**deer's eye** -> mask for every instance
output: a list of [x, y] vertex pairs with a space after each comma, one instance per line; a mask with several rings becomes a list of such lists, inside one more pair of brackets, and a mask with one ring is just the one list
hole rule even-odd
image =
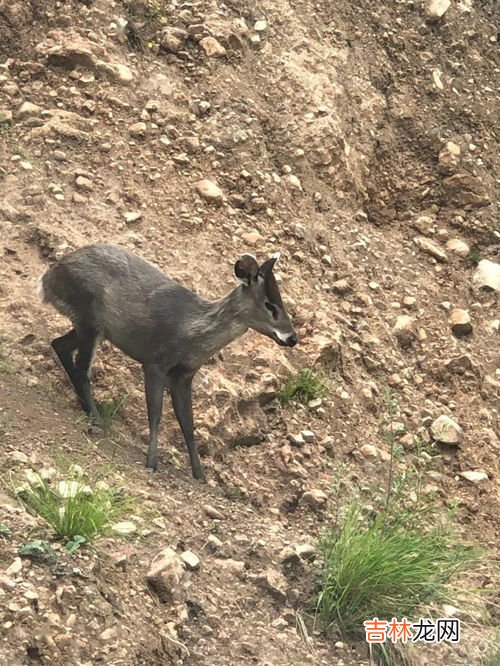
[[268, 302], [265, 302], [265, 306], [271, 313], [274, 319], [277, 319], [278, 315], [278, 311], [277, 307], [273, 304]]

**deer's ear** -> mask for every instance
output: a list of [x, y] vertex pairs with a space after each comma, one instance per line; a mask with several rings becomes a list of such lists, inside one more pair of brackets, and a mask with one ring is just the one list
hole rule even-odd
[[272, 272], [273, 269], [280, 256], [279, 251], [270, 258], [263, 263], [258, 270], [259, 274], [265, 277]]
[[254, 256], [249, 254], [244, 254], [235, 264], [234, 269], [236, 277], [245, 285], [249, 285], [253, 279], [257, 276], [259, 269], [257, 262]]

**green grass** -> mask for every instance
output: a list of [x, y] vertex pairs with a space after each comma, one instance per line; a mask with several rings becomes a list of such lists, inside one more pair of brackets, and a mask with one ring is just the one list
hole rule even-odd
[[474, 267], [478, 267], [477, 266], [481, 259], [481, 255], [479, 247], [475, 245], [470, 248], [470, 251], [468, 257], [469, 260]]
[[326, 629], [333, 625], [346, 637], [354, 640], [364, 638], [363, 621], [374, 618], [416, 617], [421, 606], [447, 598], [447, 586], [453, 576], [471, 565], [470, 551], [454, 541], [451, 534], [444, 528], [435, 526], [426, 531], [421, 524], [409, 528], [404, 511], [398, 518], [396, 510], [389, 518], [383, 512], [369, 518], [365, 516], [358, 498], [354, 497], [350, 502], [337, 527], [326, 529], [320, 541], [320, 550], [324, 559], [321, 588], [317, 602], [316, 613]]
[[311, 368], [304, 368], [296, 373], [289, 376], [284, 383], [278, 395], [279, 400], [283, 404], [287, 404], [292, 401], [297, 401], [306, 404], [312, 400], [326, 397], [329, 391], [329, 385], [327, 380], [322, 372]]
[[29, 477], [28, 483], [16, 493], [31, 513], [41, 516], [52, 528], [58, 537], [75, 543], [75, 538], [80, 537], [87, 541], [105, 533], [111, 528], [112, 524], [131, 505], [131, 499], [110, 488], [104, 483], [100, 482], [91, 487], [82, 475], [68, 475], [64, 477], [60, 475], [50, 482], [39, 475]]
[[121, 398], [114, 398], [100, 403], [99, 407], [99, 411], [101, 419], [100, 423], [104, 431], [108, 433], [111, 429], [115, 418], [121, 413], [123, 406], [128, 398], [128, 394], [123, 397]]

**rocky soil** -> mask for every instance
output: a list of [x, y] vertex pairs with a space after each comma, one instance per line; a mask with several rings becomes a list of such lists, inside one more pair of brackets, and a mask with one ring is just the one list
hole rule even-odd
[[[369, 664], [366, 649], [314, 631], [306, 615], [318, 578], [317, 538], [331, 519], [328, 497], [340, 468], [346, 494], [354, 483], [382, 484], [387, 470], [384, 391], [389, 385], [398, 397], [400, 430], [398, 469], [427, 454], [415, 448], [414, 435], [434, 449], [427, 467], [429, 496], [442, 507], [458, 506], [457, 528], [484, 549], [487, 562], [473, 576], [475, 588], [499, 588], [489, 563], [499, 556], [498, 425], [500, 386], [499, 356], [498, 93], [498, 4], [487, 0], [391, 1], [264, 0], [236, 2], [157, 0], [0, 0], [0, 465], [2, 476], [0, 520], [12, 533], [0, 542], [0, 654], [4, 664], [297, 664]], [[163, 419], [159, 472], [153, 476], [143, 468], [147, 429], [140, 368], [105, 344], [95, 360], [94, 383], [97, 400], [128, 397], [109, 434], [90, 431], [50, 350], [50, 339], [68, 330], [68, 322], [36, 301], [35, 280], [53, 261], [75, 247], [94, 241], [111, 241], [132, 249], [206, 297], [216, 299], [233, 287], [232, 264], [246, 250], [263, 258], [280, 249], [279, 278], [283, 296], [300, 335], [300, 345], [287, 351], [250, 332], [199, 372], [195, 387], [196, 428], [209, 483], [201, 485], [191, 478], [182, 439], [168, 408]], [[105, 538], [52, 566], [18, 558], [17, 547], [42, 525], [22, 509], [9, 488], [26, 471], [52, 468], [62, 458], [99, 471], [140, 500], [139, 534], [129, 539]], [[498, 601], [483, 605], [484, 624], [468, 617], [461, 645], [420, 652], [418, 663], [479, 664], [491, 645], [488, 624], [498, 622]], [[330, 395], [314, 408], [279, 405], [274, 396], [287, 373], [316, 363], [332, 376]]]

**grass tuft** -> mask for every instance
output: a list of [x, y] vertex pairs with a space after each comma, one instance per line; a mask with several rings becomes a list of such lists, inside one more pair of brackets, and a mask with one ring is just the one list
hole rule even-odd
[[51, 481], [31, 472], [26, 484], [16, 493], [31, 513], [38, 515], [46, 520], [60, 538], [73, 543], [82, 543], [106, 532], [110, 529], [113, 521], [129, 507], [131, 499], [112, 489], [102, 481], [91, 487], [82, 475], [59, 476]]
[[374, 618], [414, 617], [418, 609], [426, 604], [446, 598], [446, 589], [451, 577], [471, 564], [470, 550], [454, 542], [450, 533], [444, 527], [434, 527], [426, 531], [420, 526], [408, 527], [405, 513], [399, 518], [392, 517], [389, 523], [384, 512], [367, 519], [357, 496], [349, 503], [338, 528], [326, 529], [320, 541], [320, 549], [324, 560], [321, 589], [317, 603], [316, 612], [326, 628], [334, 624], [347, 637], [361, 640], [364, 636], [363, 621]]
[[282, 404], [287, 404], [292, 401], [298, 401], [305, 404], [313, 400], [326, 397], [329, 390], [329, 384], [326, 378], [322, 372], [311, 368], [304, 368], [287, 378], [280, 391], [278, 397]]

